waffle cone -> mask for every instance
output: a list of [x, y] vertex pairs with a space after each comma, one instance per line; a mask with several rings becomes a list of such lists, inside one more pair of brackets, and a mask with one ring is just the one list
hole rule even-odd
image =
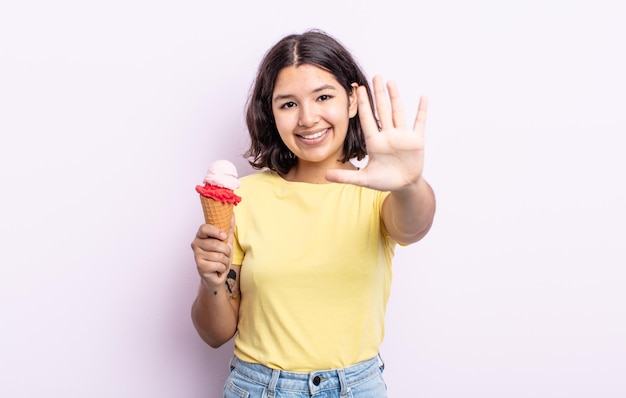
[[200, 195], [200, 198], [206, 223], [211, 224], [219, 228], [228, 234], [230, 233], [231, 223], [233, 211], [233, 203], [225, 203], [209, 198]]

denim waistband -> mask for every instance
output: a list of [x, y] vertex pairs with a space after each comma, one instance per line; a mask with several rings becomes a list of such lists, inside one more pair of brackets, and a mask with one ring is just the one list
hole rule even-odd
[[342, 396], [348, 393], [351, 386], [364, 382], [374, 377], [378, 377], [384, 369], [384, 363], [379, 356], [344, 368], [306, 372], [293, 372], [273, 369], [260, 364], [245, 362], [234, 356], [230, 363], [230, 369], [235, 371], [252, 381], [267, 386], [267, 390], [270, 397], [274, 395], [276, 390], [290, 390], [296, 392], [307, 392], [312, 395], [321, 391], [328, 390], [340, 389]]

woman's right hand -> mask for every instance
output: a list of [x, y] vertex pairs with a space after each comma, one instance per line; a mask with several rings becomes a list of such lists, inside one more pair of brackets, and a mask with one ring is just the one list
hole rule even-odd
[[233, 232], [228, 236], [216, 226], [209, 224], [203, 224], [199, 228], [195, 237], [191, 244], [198, 272], [205, 287], [210, 289], [214, 289], [225, 284], [231, 264], [232, 246], [232, 242]]
[[239, 285], [237, 279], [237, 275], [240, 270], [240, 265], [231, 266], [234, 224], [234, 215], [228, 236], [216, 226], [209, 224], [204, 224], [200, 226], [191, 244], [198, 272], [201, 278], [201, 282], [197, 297], [192, 307], [192, 317], [194, 325], [202, 339], [212, 347], [217, 348], [232, 338], [236, 332], [239, 312]]

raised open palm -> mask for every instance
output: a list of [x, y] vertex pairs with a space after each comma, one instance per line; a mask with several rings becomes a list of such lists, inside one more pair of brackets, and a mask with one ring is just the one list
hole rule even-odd
[[424, 134], [427, 110], [427, 97], [420, 97], [416, 118], [412, 130], [407, 129], [404, 111], [397, 87], [394, 82], [388, 82], [386, 91], [384, 82], [380, 76], [374, 76], [373, 81], [373, 91], [381, 128], [379, 129], [365, 88], [361, 86], [357, 88], [359, 116], [364, 133], [368, 155], [367, 165], [362, 169], [357, 171], [341, 170], [331, 170], [327, 172], [327, 180], [363, 186], [383, 191], [392, 191], [399, 190], [416, 182], [421, 178], [424, 161]]

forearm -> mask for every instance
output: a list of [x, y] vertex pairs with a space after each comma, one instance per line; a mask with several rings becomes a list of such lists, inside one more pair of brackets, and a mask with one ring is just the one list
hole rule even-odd
[[[227, 290], [226, 284], [214, 290], [207, 287], [201, 282], [197, 296], [192, 307], [192, 317], [193, 323], [200, 337], [209, 345], [214, 348], [217, 348], [232, 338], [236, 331], [238, 314], [231, 300], [238, 300], [238, 297], [233, 297]], [[238, 308], [238, 301], [236, 305]]]
[[432, 225], [436, 208], [436, 202], [434, 193], [430, 185], [421, 177], [417, 182], [400, 190], [392, 191], [387, 198], [383, 207], [383, 218], [385, 226], [391, 237], [399, 243], [408, 244], [416, 242], [423, 238], [428, 232]]

